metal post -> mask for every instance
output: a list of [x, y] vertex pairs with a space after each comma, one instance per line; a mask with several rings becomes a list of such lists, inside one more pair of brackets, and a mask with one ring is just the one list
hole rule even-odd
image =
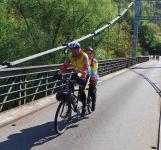
[[18, 104], [19, 102], [19, 107], [22, 103], [22, 98], [21, 100], [22, 94], [22, 77], [21, 75], [18, 79], [19, 85], [19, 91], [20, 89], [19, 94], [19, 99], [20, 97]]
[[133, 34], [132, 49], [132, 58], [135, 58], [136, 56], [137, 43], [138, 37], [138, 32], [139, 26], [141, 15], [141, 0], [135, 0], [135, 14], [134, 27]]
[[49, 75], [48, 71], [45, 75], [46, 79], [45, 83], [46, 81], [46, 96], [48, 96], [48, 86], [49, 80], [48, 79]]
[[27, 87], [26, 80], [27, 82], [26, 77], [27, 76], [23, 76], [23, 79], [24, 85], [23, 85], [25, 90], [24, 91], [24, 96], [25, 96], [24, 100], [24, 104], [26, 104], [26, 100], [27, 96], [26, 98], [27, 93], [26, 89]]

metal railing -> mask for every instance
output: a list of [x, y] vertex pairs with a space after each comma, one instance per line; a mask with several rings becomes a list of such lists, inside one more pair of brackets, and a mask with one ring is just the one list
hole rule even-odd
[[[8, 68], [0, 70], [0, 111], [2, 111], [18, 106], [22, 105], [40, 98], [45, 97], [52, 94], [65, 85], [61, 83], [59, 83], [53, 79], [53, 74], [57, 71], [60, 66], [60, 64], [55, 65], [37, 66], [32, 67], [14, 68]], [[108, 74], [131, 66], [135, 64], [144, 62], [149, 60], [149, 58], [147, 57], [139, 57], [137, 58], [131, 58], [125, 59], [123, 58], [119, 59], [107, 60], [103, 60], [99, 61], [99, 66], [98, 71], [100, 76], [103, 76]], [[66, 74], [62, 77], [66, 78], [70, 77], [72, 71], [71, 67]]]

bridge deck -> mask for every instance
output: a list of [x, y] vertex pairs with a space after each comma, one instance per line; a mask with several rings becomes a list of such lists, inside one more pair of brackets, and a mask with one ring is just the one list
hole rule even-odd
[[151, 150], [151, 147], [157, 147], [160, 107], [160, 98], [157, 90], [161, 87], [161, 63], [153, 61], [139, 66], [115, 77], [100, 83], [98, 86], [98, 95], [96, 111], [82, 120], [78, 122], [69, 129], [61, 136], [57, 136], [53, 128], [55, 112], [58, 104], [56, 103], [49, 106], [33, 114], [14, 122], [14, 127], [10, 124], [1, 128], [0, 133], [0, 149], [5, 150], [27, 150], [31, 149], [36, 150], [36, 149], [57, 150], [108, 150]]

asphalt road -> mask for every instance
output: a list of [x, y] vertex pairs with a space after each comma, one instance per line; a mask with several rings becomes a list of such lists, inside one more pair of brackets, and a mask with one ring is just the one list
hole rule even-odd
[[56, 110], [58, 104], [51, 105], [35, 113], [17, 121], [4, 127], [0, 128], [0, 150], [76, 150], [151, 150], [153, 146], [154, 148], [157, 147], [158, 139], [158, 133], [160, 109], [160, 97], [158, 93], [161, 86], [161, 62], [153, 61], [140, 66], [134, 69], [132, 69], [118, 76], [100, 83], [98, 86], [98, 94], [96, 111], [82, 120], [75, 123], [61, 136], [57, 136], [53, 128], [54, 126], [54, 117]]

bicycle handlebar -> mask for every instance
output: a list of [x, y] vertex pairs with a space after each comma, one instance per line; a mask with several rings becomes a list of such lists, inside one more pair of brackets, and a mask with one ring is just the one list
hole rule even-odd
[[56, 79], [59, 80], [61, 82], [71, 84], [69, 83], [73, 84], [78, 82], [77, 81], [72, 79]]
[[74, 83], [77, 81], [70, 79], [65, 79], [61, 78], [64, 77], [60, 74], [57, 74], [57, 71], [53, 76], [54, 81], [55, 80], [59, 80], [59, 81], [67, 83], [67, 82]]

